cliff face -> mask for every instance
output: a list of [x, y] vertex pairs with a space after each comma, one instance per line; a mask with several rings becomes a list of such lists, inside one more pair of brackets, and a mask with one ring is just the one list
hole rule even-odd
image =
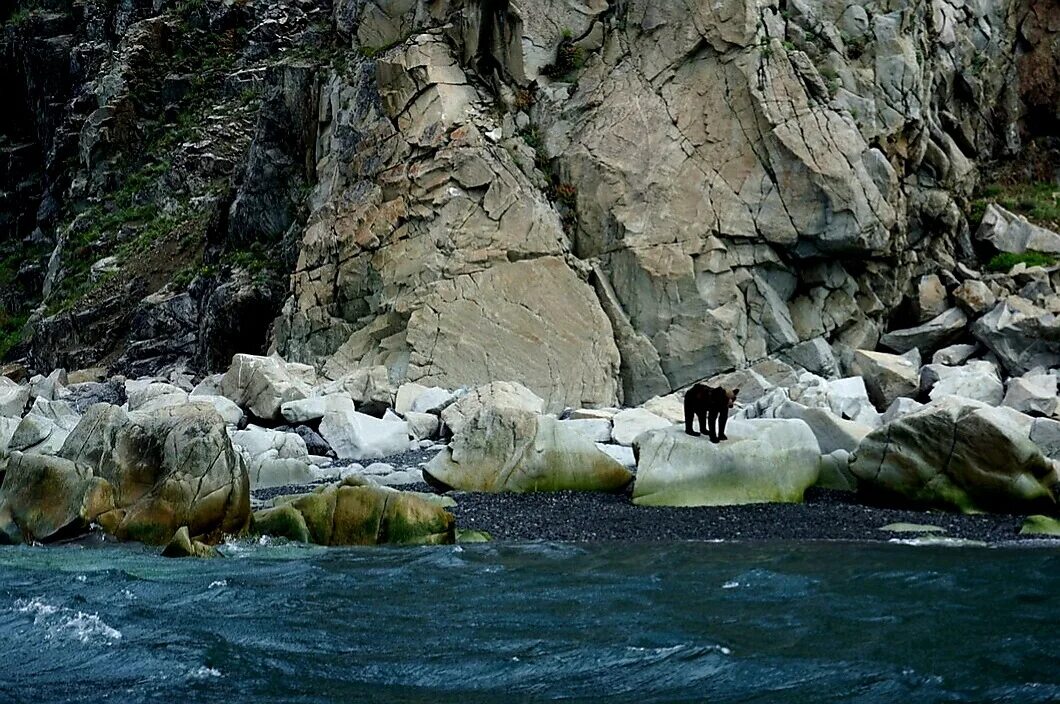
[[851, 347], [873, 348], [884, 329], [916, 322], [910, 302], [918, 277], [976, 263], [966, 211], [984, 169], [1021, 178], [1054, 178], [1053, 142], [1060, 128], [1060, 11], [1048, 0], [789, 0], [521, 2], [498, 0], [353, 0], [285, 2], [25, 2], [3, 26], [3, 72], [13, 107], [2, 123], [4, 296], [9, 337], [36, 367], [108, 365], [137, 373], [177, 363], [203, 370], [224, 367], [231, 352], [273, 348], [291, 360], [314, 363], [334, 378], [358, 366], [385, 364], [393, 377], [450, 387], [496, 379], [521, 380], [555, 406], [633, 403], [766, 356], [782, 356], [818, 373], [833, 374]]

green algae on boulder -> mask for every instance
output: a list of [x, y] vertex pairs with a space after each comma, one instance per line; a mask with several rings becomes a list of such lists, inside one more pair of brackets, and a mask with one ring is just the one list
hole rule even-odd
[[219, 551], [214, 547], [191, 538], [187, 526], [181, 526], [161, 553], [163, 557], [178, 558], [188, 557], [207, 558], [222, 557]]
[[1058, 476], [1052, 464], [1029, 438], [1029, 418], [1011, 409], [991, 407], [981, 403], [953, 397], [948, 397], [872, 432], [860, 443], [850, 468], [859, 481], [859, 491], [885, 501], [962, 511], [966, 513], [989, 511], [1020, 513], [1052, 513], [1057, 506]]
[[91, 407], [63, 444], [58, 457], [13, 453], [0, 493], [0, 530], [8, 540], [43, 541], [82, 534], [94, 521], [115, 538], [165, 546], [180, 527], [187, 527], [191, 537], [213, 543], [224, 535], [243, 533], [249, 520], [249, 479], [243, 460], [231, 445], [222, 418], [211, 408], [199, 405], [168, 407], [155, 411], [127, 413], [114, 405], [100, 404]]
[[254, 534], [285, 538], [292, 541], [307, 543], [314, 542], [302, 513], [292, 505], [287, 504], [268, 509], [259, 510], [253, 514], [250, 531]]
[[484, 406], [465, 419], [449, 448], [438, 454], [424, 470], [425, 480], [459, 490], [480, 492], [583, 491], [617, 492], [627, 487], [633, 475], [620, 463], [602, 451], [590, 440], [574, 429], [565, 426], [554, 418], [518, 408]]
[[45, 542], [76, 536], [87, 531], [90, 524], [102, 514], [114, 509], [114, 492], [110, 484], [104, 479], [94, 476], [90, 468], [60, 457], [13, 452], [10, 458], [3, 485], [0, 489], [0, 543]]
[[680, 427], [648, 432], [638, 438], [638, 473], [633, 492], [633, 503], [646, 506], [710, 506], [758, 503], [797, 503], [802, 501], [805, 490], [816, 483], [819, 477], [821, 453], [816, 437], [804, 421], [792, 419], [763, 419], [731, 422], [727, 429], [729, 439], [715, 445], [708, 438], [688, 436]]
[[342, 483], [323, 487], [310, 494], [278, 498], [274, 508], [261, 510], [254, 514], [252, 529], [254, 533], [321, 545], [340, 546], [392, 544], [401, 545], [450, 544], [456, 541], [455, 521], [452, 515], [439, 506], [410, 493], [350, 480]]
[[1036, 535], [1055, 536], [1060, 537], [1060, 519], [1053, 517], [1042, 515], [1031, 515], [1026, 518], [1020, 530], [1020, 535]]

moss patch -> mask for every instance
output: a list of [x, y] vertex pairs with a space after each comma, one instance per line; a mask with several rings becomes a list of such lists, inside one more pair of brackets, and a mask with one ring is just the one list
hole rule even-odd
[[1035, 181], [1031, 182], [1004, 184], [995, 183], [984, 186], [970, 205], [968, 217], [973, 228], [978, 227], [989, 204], [996, 204], [1014, 213], [1022, 215], [1035, 224], [1051, 229], [1060, 229], [1060, 186], [1050, 182]]
[[1048, 254], [1034, 251], [1030, 251], [1022, 253], [1001, 253], [993, 257], [986, 266], [991, 271], [1004, 273], [1010, 271], [1015, 265], [1023, 263], [1029, 267], [1038, 266], [1047, 267], [1056, 264], [1056, 258]]

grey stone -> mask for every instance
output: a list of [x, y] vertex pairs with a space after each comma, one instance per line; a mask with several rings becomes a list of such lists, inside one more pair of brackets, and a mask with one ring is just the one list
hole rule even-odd
[[880, 344], [901, 354], [916, 348], [924, 355], [954, 340], [962, 334], [969, 321], [967, 315], [959, 308], [951, 308], [928, 322], [913, 328], [888, 332], [881, 337]]

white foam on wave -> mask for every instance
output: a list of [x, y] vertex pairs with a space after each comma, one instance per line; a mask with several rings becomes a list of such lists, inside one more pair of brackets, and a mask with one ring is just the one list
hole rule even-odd
[[214, 581], [209, 584], [208, 589], [221, 588], [228, 586], [227, 580], [223, 579]]
[[627, 646], [626, 650], [630, 652], [639, 653], [643, 653], [666, 657], [689, 651], [694, 652], [715, 652], [724, 655], [730, 655], [732, 651], [728, 647], [720, 645], [695, 646], [691, 644], [680, 644], [672, 646], [656, 647], [651, 648], [647, 647]]
[[724, 583], [721, 587], [723, 589], [730, 589], [737, 588], [741, 586], [740, 582], [736, 581], [729, 581]]
[[188, 676], [190, 679], [201, 680], [213, 678], [218, 678], [222, 677], [222, 673], [218, 670], [214, 668], [206, 666], [201, 666], [189, 672]]
[[21, 599], [14, 601], [15, 612], [33, 615], [33, 625], [45, 630], [45, 640], [60, 639], [73, 639], [85, 644], [92, 642], [100, 642], [106, 644], [114, 643], [122, 638], [122, 633], [106, 623], [95, 613], [86, 613], [48, 603], [41, 596], [30, 599]]
[[886, 541], [891, 544], [918, 547], [953, 547], [957, 548], [966, 547], [992, 547], [987, 543], [975, 540], [960, 538], [941, 536], [924, 536], [913, 538], [893, 538]]

